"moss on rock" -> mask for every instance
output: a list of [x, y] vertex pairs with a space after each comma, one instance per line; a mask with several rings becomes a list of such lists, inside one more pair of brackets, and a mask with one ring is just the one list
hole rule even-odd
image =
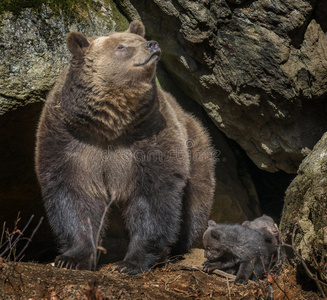
[[71, 0], [58, 0], [52, 1], [40, 0], [32, 1], [6, 0], [0, 4], [1, 11], [0, 22], [0, 115], [30, 103], [42, 101], [57, 77], [64, 69], [70, 57], [66, 46], [65, 37], [69, 31], [79, 31], [89, 36], [104, 35], [111, 31], [124, 29], [128, 27], [128, 22], [119, 12], [112, 0], [100, 1], [85, 0], [81, 1]]
[[304, 160], [300, 166], [297, 177], [293, 181], [286, 192], [284, 209], [283, 210], [281, 225], [281, 231], [286, 242], [290, 243], [294, 228], [299, 228], [295, 231], [294, 244], [295, 248], [304, 260], [314, 271], [314, 273], [320, 274], [327, 281], [327, 269], [326, 265], [327, 261], [326, 255], [327, 251], [327, 241], [326, 237], [327, 227], [327, 169], [325, 168], [327, 161], [327, 134], [326, 132], [308, 156]]
[[2, 13], [6, 12], [10, 12], [17, 16], [21, 13], [24, 9], [29, 8], [36, 12], [40, 12], [43, 5], [49, 7], [53, 11], [59, 13], [63, 11], [64, 12], [72, 17], [83, 19], [87, 18], [87, 11], [90, 7], [95, 5], [95, 2], [91, 0], [5, 0], [0, 3], [0, 12]]

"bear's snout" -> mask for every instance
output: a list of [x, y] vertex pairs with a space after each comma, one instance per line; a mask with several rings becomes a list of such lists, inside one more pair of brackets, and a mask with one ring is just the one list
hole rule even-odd
[[146, 45], [146, 48], [153, 50], [159, 50], [159, 46], [158, 42], [157, 42], [153, 40], [149, 41], [148, 41]]

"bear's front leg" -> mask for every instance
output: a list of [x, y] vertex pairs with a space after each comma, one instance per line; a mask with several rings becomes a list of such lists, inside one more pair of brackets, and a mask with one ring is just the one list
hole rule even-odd
[[157, 263], [164, 262], [170, 252], [172, 246], [176, 241], [180, 228], [181, 200], [177, 198], [167, 198], [163, 197], [160, 199], [152, 197], [139, 197], [130, 201], [124, 214], [126, 224], [130, 237], [130, 241], [126, 255], [123, 261], [117, 263], [117, 270], [132, 275], [147, 271]]
[[221, 267], [222, 263], [218, 261], [214, 262], [212, 262], [208, 260], [203, 263], [203, 267], [204, 271], [208, 273], [212, 273], [213, 271], [217, 269], [221, 269]]
[[253, 267], [253, 263], [250, 261], [245, 261], [240, 264], [239, 269], [236, 276], [235, 283], [236, 284], [247, 284], [248, 281], [251, 277], [253, 273], [254, 268]]
[[229, 260], [224, 262], [220, 261], [212, 262], [208, 260], [203, 263], [204, 271], [210, 273], [214, 270], [217, 269], [223, 270], [228, 273], [232, 274], [232, 270], [239, 264], [239, 261], [235, 258]]
[[[98, 198], [92, 198], [81, 188], [77, 191], [68, 188], [66, 182], [59, 181], [57, 185], [53, 184], [53, 189], [44, 189], [44, 200], [48, 215], [49, 222], [57, 237], [61, 247], [61, 254], [56, 257], [55, 262], [55, 266], [62, 268], [77, 269], [86, 269], [90, 270], [94, 265], [95, 246], [97, 242], [96, 238], [99, 228], [103, 227], [101, 220], [106, 204], [105, 202]], [[71, 183], [72, 181], [66, 181]]]

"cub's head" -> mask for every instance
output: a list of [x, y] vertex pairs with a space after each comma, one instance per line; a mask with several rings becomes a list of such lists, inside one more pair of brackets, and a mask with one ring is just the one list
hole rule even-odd
[[155, 75], [156, 63], [160, 59], [161, 53], [158, 43], [154, 41], [147, 41], [144, 39], [145, 31], [143, 24], [139, 21], [133, 21], [125, 32], [118, 32], [110, 33], [106, 36], [98, 37], [92, 40], [87, 38], [82, 34], [78, 32], [73, 32], [69, 33], [66, 39], [68, 48], [73, 56], [73, 61], [77, 65], [83, 65], [84, 73], [89, 75], [95, 83], [95, 84], [112, 88], [130, 87], [145, 84], [150, 84]]
[[208, 228], [205, 232], [203, 238], [203, 242], [205, 250], [204, 255], [209, 261], [216, 261], [221, 257], [222, 257], [226, 250], [223, 243], [221, 243], [221, 239], [225, 239], [224, 238], [226, 234], [223, 230], [219, 230], [219, 225], [212, 220], [208, 220]]
[[278, 236], [278, 226], [277, 226], [272, 218], [264, 214], [263, 216], [259, 217], [252, 221], [244, 221], [242, 224], [243, 226], [259, 231], [259, 232], [265, 230], [267, 231], [274, 236]]

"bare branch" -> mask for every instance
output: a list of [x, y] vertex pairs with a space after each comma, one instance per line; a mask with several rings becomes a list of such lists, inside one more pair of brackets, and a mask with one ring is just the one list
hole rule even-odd
[[27, 242], [24, 247], [16, 258], [15, 261], [19, 260], [19, 259], [28, 246], [34, 236], [36, 232], [40, 226], [44, 218], [42, 217], [41, 217], [38, 224], [37, 225], [33, 231], [30, 237], [31, 238], [28, 238]]

